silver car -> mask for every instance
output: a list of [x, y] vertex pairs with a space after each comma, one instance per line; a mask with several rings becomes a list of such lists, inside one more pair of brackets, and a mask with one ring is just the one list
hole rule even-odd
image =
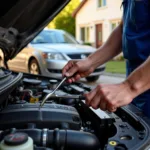
[[[54, 78], [61, 78], [62, 76], [62, 69], [67, 62], [72, 59], [83, 59], [96, 50], [96, 49], [90, 46], [83, 45], [78, 43], [70, 34], [62, 30], [52, 30], [44, 29], [34, 40], [17, 55], [14, 59], [9, 61], [8, 63], [9, 69], [16, 71], [23, 72], [28, 72], [32, 74], [40, 74], [46, 76], [48, 76]], [[92, 74], [86, 78], [89, 81], [96, 81], [105, 69], [105, 65], [102, 65], [97, 68]], [[3, 56], [0, 56], [1, 60], [2, 60]]]

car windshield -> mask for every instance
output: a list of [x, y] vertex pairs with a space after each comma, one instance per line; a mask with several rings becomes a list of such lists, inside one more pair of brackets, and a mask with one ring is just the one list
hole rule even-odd
[[34, 44], [49, 43], [55, 43], [59, 44], [64, 43], [77, 44], [77, 42], [69, 33], [61, 31], [54, 31], [48, 30], [44, 30], [35, 38], [34, 39], [31, 43]]

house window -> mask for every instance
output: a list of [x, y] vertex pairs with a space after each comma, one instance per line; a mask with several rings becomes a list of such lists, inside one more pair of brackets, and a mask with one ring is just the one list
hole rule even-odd
[[120, 24], [119, 20], [118, 22], [112, 22], [111, 25], [111, 30], [113, 30]]
[[112, 23], [111, 26], [112, 31], [113, 30], [117, 27], [117, 23]]
[[89, 42], [90, 40], [90, 28], [88, 27], [82, 27], [81, 30], [81, 40], [84, 42]]
[[85, 28], [81, 28], [81, 39], [84, 43], [85, 39]]
[[99, 31], [98, 34], [98, 40], [101, 41], [102, 41], [102, 32]]
[[101, 7], [106, 6], [106, 0], [98, 0], [98, 7]]

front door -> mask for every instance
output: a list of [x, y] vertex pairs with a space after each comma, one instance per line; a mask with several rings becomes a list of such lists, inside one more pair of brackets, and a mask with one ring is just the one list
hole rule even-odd
[[102, 24], [97, 24], [96, 27], [96, 48], [100, 47], [102, 44], [102, 40], [103, 42], [102, 38], [103, 34], [102, 36]]

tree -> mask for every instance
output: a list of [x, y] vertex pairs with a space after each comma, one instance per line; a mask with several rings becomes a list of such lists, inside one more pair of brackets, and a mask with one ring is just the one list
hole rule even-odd
[[73, 11], [77, 8], [80, 3], [80, 0], [71, 0], [71, 2], [58, 14], [48, 26], [48, 28], [53, 28], [60, 29], [64, 30], [68, 32], [74, 36], [75, 36], [75, 18], [72, 17], [72, 15]]

